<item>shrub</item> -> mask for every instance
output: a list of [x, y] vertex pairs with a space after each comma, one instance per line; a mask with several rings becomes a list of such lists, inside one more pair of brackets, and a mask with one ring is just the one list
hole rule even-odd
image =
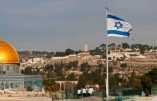
[[25, 90], [29, 91], [33, 91], [33, 88], [31, 87], [27, 87], [27, 89]]

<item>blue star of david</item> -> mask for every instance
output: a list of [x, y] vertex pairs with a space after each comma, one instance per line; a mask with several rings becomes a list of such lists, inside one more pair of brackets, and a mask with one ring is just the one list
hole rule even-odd
[[120, 22], [115, 22], [115, 26], [114, 27], [118, 28], [116, 29], [122, 28], [123, 24]]

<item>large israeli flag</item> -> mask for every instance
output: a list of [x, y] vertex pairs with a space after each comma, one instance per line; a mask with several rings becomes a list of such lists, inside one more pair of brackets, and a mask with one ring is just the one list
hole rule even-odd
[[129, 30], [130, 32], [132, 28], [130, 24], [126, 21], [116, 16], [109, 14], [107, 16], [107, 36], [122, 37], [129, 37]]

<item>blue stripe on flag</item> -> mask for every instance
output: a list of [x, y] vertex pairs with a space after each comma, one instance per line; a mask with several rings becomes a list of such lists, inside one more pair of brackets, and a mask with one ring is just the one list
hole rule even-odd
[[108, 13], [107, 18], [111, 18], [117, 20], [124, 21], [126, 21], [116, 16], [109, 14]]
[[125, 36], [129, 37], [129, 32], [126, 32], [114, 30], [108, 30], [107, 32], [108, 36], [109, 34], [113, 34]]

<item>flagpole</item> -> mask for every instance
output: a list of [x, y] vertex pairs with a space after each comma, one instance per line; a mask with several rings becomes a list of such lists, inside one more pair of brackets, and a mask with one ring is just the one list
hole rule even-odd
[[[106, 97], [107, 101], [109, 101], [109, 79], [108, 66], [108, 37], [107, 35], [106, 42]], [[107, 18], [108, 12], [108, 8], [106, 6], [105, 10], [106, 16], [106, 36], [107, 34]]]
[[[106, 24], [105, 22], [106, 26], [105, 25], [106, 29], [106, 36], [107, 34], [106, 43], [106, 80], [105, 78], [106, 86], [106, 100], [109, 101], [109, 67], [108, 52], [108, 48], [109, 50], [108, 43], [108, 36], [123, 37], [129, 37], [129, 33], [132, 29], [131, 25], [129, 25], [131, 24], [122, 19], [118, 17], [113, 15], [109, 15], [108, 12], [109, 9], [106, 7], [105, 9], [106, 13], [105, 11], [106, 15], [105, 13], [106, 17]], [[108, 20], [109, 19], [111, 20]]]

